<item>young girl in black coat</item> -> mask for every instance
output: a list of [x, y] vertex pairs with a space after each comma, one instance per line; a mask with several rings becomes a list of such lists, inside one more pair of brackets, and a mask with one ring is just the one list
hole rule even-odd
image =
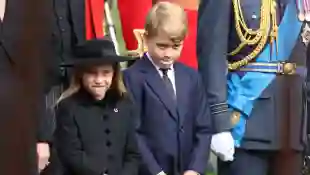
[[135, 136], [135, 117], [136, 119], [135, 107], [127, 94], [122, 81], [119, 62], [128, 60], [126, 57], [121, 57], [116, 55], [113, 43], [109, 40], [90, 40], [75, 49], [77, 59], [69, 63], [68, 62], [63, 66], [72, 66], [74, 70], [70, 87], [63, 93], [58, 102], [56, 110], [56, 119], [55, 144], [59, 159], [68, 175], [136, 175], [138, 170], [140, 157]]

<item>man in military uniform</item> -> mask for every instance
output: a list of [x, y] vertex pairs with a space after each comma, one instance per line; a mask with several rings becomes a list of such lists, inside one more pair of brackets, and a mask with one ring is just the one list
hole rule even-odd
[[305, 94], [306, 59], [307, 55], [306, 50], [309, 40], [309, 34], [310, 28], [306, 22], [309, 18], [309, 0], [228, 0], [203, 0], [200, 4], [198, 15], [198, 32], [197, 41], [198, 63], [199, 70], [206, 85], [206, 91], [209, 96], [217, 134], [213, 136], [211, 147], [221, 160], [219, 162], [219, 175], [272, 175], [276, 174], [287, 175], [296, 175], [301, 173], [302, 163], [302, 152], [304, 148], [306, 127]]

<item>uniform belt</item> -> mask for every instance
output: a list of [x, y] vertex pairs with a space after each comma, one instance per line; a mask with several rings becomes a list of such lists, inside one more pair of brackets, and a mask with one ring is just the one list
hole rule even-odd
[[250, 63], [236, 70], [236, 71], [249, 72], [254, 72], [271, 73], [275, 73], [281, 75], [299, 75], [303, 77], [306, 77], [307, 73], [307, 68], [304, 66], [299, 66], [295, 63], [285, 62], [273, 62], [266, 63], [260, 62], [256, 62], [254, 63]]

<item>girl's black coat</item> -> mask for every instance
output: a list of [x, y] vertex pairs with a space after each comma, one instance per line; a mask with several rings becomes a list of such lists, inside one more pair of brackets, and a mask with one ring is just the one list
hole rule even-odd
[[135, 120], [136, 116], [133, 103], [128, 98], [124, 97], [119, 100], [108, 92], [107, 96], [104, 100], [95, 102], [86, 92], [81, 91], [76, 94], [64, 100], [58, 105], [56, 118], [57, 124], [55, 135], [55, 144], [58, 154], [63, 166], [69, 175], [101, 175], [105, 174], [112, 175], [136, 175], [138, 170], [140, 157], [135, 136]]

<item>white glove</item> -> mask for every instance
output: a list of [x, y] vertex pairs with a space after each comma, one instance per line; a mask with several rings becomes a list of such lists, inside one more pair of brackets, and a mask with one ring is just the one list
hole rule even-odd
[[220, 132], [222, 133], [218, 133], [212, 136], [211, 145], [211, 150], [223, 161], [233, 161], [234, 157], [235, 148], [234, 145], [234, 140], [230, 132]]
[[166, 175], [166, 173], [162, 171], [161, 172], [156, 175]]

